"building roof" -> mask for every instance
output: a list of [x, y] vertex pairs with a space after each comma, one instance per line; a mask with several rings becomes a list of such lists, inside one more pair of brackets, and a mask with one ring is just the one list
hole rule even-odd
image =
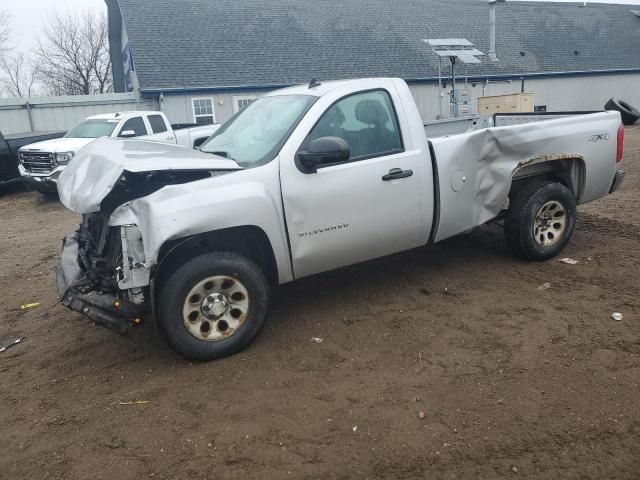
[[[434, 79], [437, 75], [438, 59], [421, 39], [430, 38], [467, 38], [486, 54], [489, 49], [489, 11], [486, 0], [270, 0], [155, 0], [151, 2], [136, 0], [118, 0], [142, 91], [233, 87], [278, 86], [310, 81], [312, 76], [323, 80], [369, 76], [395, 76], [410, 80]], [[497, 50], [500, 63], [494, 65], [485, 58], [482, 64], [469, 66], [469, 74], [480, 77], [640, 69], [640, 20], [627, 5], [509, 2], [497, 4]]]

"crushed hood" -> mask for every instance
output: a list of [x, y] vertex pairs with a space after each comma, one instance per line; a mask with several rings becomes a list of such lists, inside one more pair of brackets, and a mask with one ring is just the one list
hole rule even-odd
[[58, 190], [61, 202], [69, 209], [78, 213], [90, 213], [100, 211], [102, 201], [109, 195], [125, 172], [137, 173], [148, 172], [213, 172], [240, 170], [240, 166], [231, 160], [179, 146], [148, 141], [101, 138], [93, 142], [79, 152], [61, 174], [58, 180]]
[[39, 152], [49, 152], [53, 153], [70, 152], [77, 153], [84, 147], [94, 141], [96, 139], [90, 138], [59, 138], [33, 143], [21, 148], [20, 151], [25, 151], [30, 152], [34, 151]]

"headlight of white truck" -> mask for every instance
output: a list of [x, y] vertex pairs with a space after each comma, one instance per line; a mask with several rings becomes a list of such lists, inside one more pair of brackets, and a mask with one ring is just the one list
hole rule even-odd
[[59, 165], [65, 165], [69, 163], [73, 157], [74, 156], [74, 152], [63, 152], [55, 154], [56, 162]]

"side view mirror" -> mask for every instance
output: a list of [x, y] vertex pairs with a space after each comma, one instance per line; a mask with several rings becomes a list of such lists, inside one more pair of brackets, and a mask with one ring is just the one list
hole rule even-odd
[[131, 138], [136, 136], [136, 132], [133, 130], [124, 130], [126, 131], [122, 131], [119, 135], [119, 137], [126, 138]]
[[347, 142], [343, 138], [327, 136], [316, 139], [310, 142], [306, 151], [302, 151], [298, 153], [298, 158], [303, 167], [310, 172], [315, 172], [318, 166], [322, 165], [346, 162], [350, 157], [350, 148]]

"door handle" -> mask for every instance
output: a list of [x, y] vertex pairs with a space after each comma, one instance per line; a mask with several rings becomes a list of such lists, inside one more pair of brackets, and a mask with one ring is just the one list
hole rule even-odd
[[389, 181], [399, 179], [407, 178], [413, 175], [413, 170], [403, 170], [399, 168], [395, 168], [390, 170], [388, 174], [384, 175], [382, 178], [383, 181]]

